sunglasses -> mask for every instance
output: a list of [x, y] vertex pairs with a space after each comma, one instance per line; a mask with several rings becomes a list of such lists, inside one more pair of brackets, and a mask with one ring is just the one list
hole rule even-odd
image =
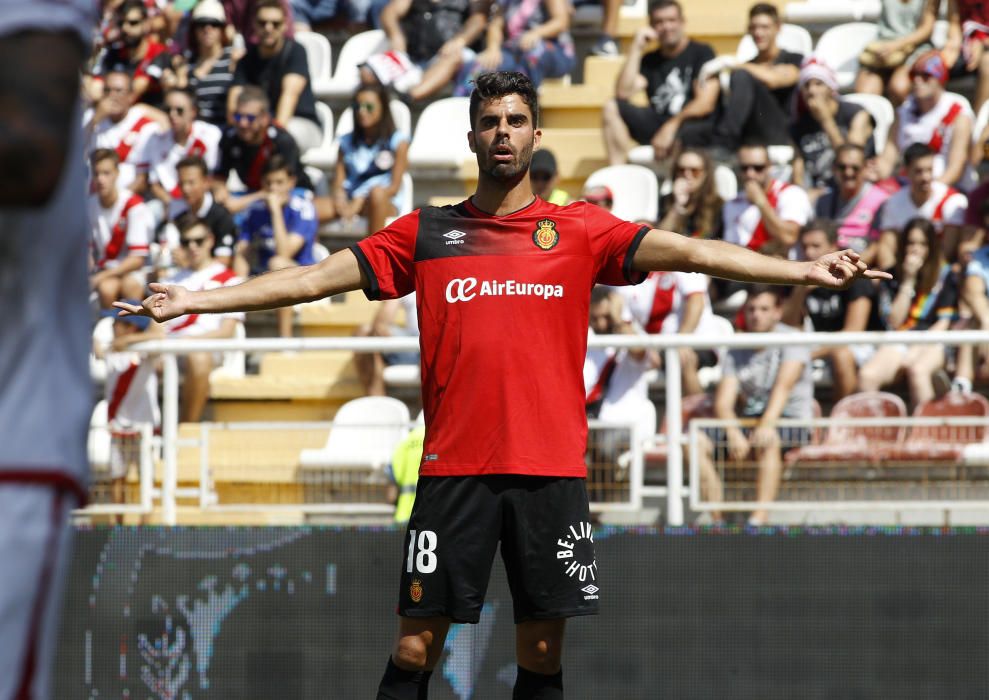
[[125, 19], [121, 21], [121, 26], [138, 26], [144, 23], [144, 18], [138, 19]]
[[675, 169], [676, 174], [682, 174], [686, 175], [699, 176], [704, 173], [704, 168], [700, 167], [679, 166], [678, 164]]
[[860, 172], [863, 168], [863, 166], [857, 164], [853, 164], [835, 163], [834, 167], [837, 171], [842, 172], [846, 171], [854, 173]]
[[768, 164], [764, 163], [762, 164], [740, 163], [738, 167], [741, 172], [746, 172], [750, 170], [759, 173], [764, 172], [768, 168]]
[[284, 20], [267, 20], [257, 19], [256, 24], [260, 27], [266, 28], [270, 26], [275, 29], [281, 28], [284, 24]]
[[199, 21], [195, 22], [193, 26], [198, 29], [206, 28], [210, 28], [221, 29], [226, 25], [222, 22], [211, 20], [205, 21]]
[[175, 114], [179, 116], [184, 116], [186, 109], [184, 106], [166, 106], [165, 111], [170, 114]]
[[188, 238], [184, 238], [180, 239], [180, 245], [184, 248], [188, 248], [194, 245], [198, 247], [204, 246], [207, 240], [207, 236], [200, 236], [202, 237]]
[[235, 123], [242, 123], [253, 124], [261, 115], [257, 115], [237, 112], [233, 116]]
[[371, 113], [377, 110], [378, 106], [377, 104], [369, 102], [361, 102], [356, 105], [358, 111], [362, 111], [366, 112]]

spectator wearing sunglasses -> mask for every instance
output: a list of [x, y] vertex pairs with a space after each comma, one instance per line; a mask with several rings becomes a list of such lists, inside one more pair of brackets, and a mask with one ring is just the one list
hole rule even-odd
[[339, 157], [336, 165], [331, 204], [320, 214], [352, 223], [359, 215], [367, 218], [368, 233], [372, 233], [384, 228], [387, 217], [399, 215], [405, 193], [402, 186], [402, 178], [407, 169], [409, 136], [395, 127], [389, 106], [387, 89], [377, 84], [360, 87], [353, 97], [354, 131], [339, 137]]
[[[221, 0], [224, 8], [227, 21], [233, 28], [235, 34], [239, 34], [244, 38], [247, 45], [257, 44], [259, 40], [259, 35], [255, 21], [256, 10], [261, 0]], [[294, 14], [289, 0], [280, 0], [280, 5], [287, 20], [285, 37], [292, 38], [294, 34]]]
[[222, 127], [227, 124], [227, 97], [234, 80], [234, 52], [229, 44], [233, 31], [227, 23], [223, 5], [217, 0], [201, 0], [193, 10], [187, 50], [181, 54], [171, 57], [163, 71], [162, 81], [165, 86], [187, 89], [193, 93], [200, 120]]
[[233, 83], [228, 95], [228, 112], [233, 116], [239, 95], [246, 85], [257, 85], [265, 92], [274, 110], [275, 123], [285, 128], [293, 137], [301, 151], [318, 146], [322, 138], [322, 131], [317, 117], [306, 52], [302, 46], [286, 36], [288, 18], [279, 0], [259, 0], [255, 13], [255, 25], [258, 32], [258, 43], [248, 47], [244, 57], [237, 63]]
[[737, 198], [725, 204], [723, 212], [723, 231], [724, 240], [767, 254], [787, 256], [796, 242], [800, 229], [812, 216], [812, 209], [806, 193], [801, 187], [772, 178], [767, 148], [762, 145], [745, 145], [740, 148], [737, 155], [739, 180], [742, 186]]
[[559, 178], [556, 159], [551, 150], [541, 148], [533, 153], [529, 171], [534, 194], [552, 204], [563, 206], [569, 203], [569, 197], [566, 191], [556, 187]]
[[[181, 285], [187, 289], [199, 291], [235, 285], [243, 281], [230, 268], [213, 258], [211, 252], [215, 244], [215, 237], [209, 226], [192, 212], [188, 212], [176, 221], [181, 249], [182, 268], [164, 283]], [[197, 422], [201, 420], [209, 395], [209, 377], [212, 370], [220, 361], [219, 354], [200, 352], [185, 354], [182, 364], [184, 379], [180, 400], [180, 421], [185, 422]], [[177, 318], [165, 323], [166, 335], [171, 338], [197, 339], [234, 338], [238, 324], [243, 323], [244, 313], [235, 312], [220, 314], [199, 314]]]
[[660, 197], [659, 211], [660, 221], [658, 228], [677, 232], [695, 238], [721, 238], [723, 199], [719, 196], [715, 181], [713, 164], [709, 155], [701, 149], [685, 148], [676, 158], [672, 191]]
[[[291, 164], [296, 175], [297, 187], [312, 192], [312, 185], [301, 166], [298, 146], [289, 133], [280, 127], [271, 123], [270, 104], [264, 92], [255, 86], [246, 86], [239, 92], [233, 117], [234, 126], [227, 128], [221, 140], [219, 163], [215, 172], [214, 193], [216, 199], [233, 213], [237, 214], [265, 196], [262, 190], [262, 173], [268, 160], [276, 153]], [[226, 184], [231, 171], [235, 172], [248, 191], [233, 196], [229, 193]]]
[[103, 96], [103, 79], [109, 72], [120, 71], [128, 73], [133, 81], [132, 91], [134, 101], [144, 102], [153, 106], [160, 106], [163, 94], [160, 80], [162, 76], [161, 64], [155, 60], [166, 51], [165, 45], [157, 41], [151, 31], [147, 8], [141, 0], [125, 0], [120, 6], [116, 15], [119, 32], [118, 39], [108, 46], [94, 68], [90, 92], [95, 101]]
[[866, 180], [866, 156], [864, 148], [858, 144], [846, 143], [836, 149], [833, 166], [833, 183], [815, 202], [815, 215], [820, 218], [835, 221], [837, 225], [837, 244], [839, 249], [852, 248], [871, 263], [875, 257], [883, 206], [890, 195], [888, 191]]

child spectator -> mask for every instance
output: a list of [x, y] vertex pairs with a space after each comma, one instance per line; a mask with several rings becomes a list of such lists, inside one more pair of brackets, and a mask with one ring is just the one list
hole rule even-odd
[[702, 149], [686, 148], [679, 155], [674, 166], [672, 192], [661, 196], [659, 205], [660, 229], [675, 231], [687, 236], [699, 238], [721, 238], [722, 226], [721, 212], [725, 203], [717, 192], [712, 160]]
[[[265, 167], [263, 177], [265, 195], [263, 200], [257, 201], [248, 209], [237, 246], [235, 268], [239, 274], [255, 274], [301, 265], [314, 264], [313, 249], [317, 231], [316, 212], [311, 199], [294, 192], [296, 181], [295, 172], [289, 162], [277, 155], [271, 157]], [[293, 308], [278, 309], [278, 326], [281, 337], [292, 337]]]
[[113, 302], [123, 297], [144, 298], [145, 279], [142, 270], [146, 263], [154, 230], [153, 216], [141, 197], [126, 189], [118, 186], [118, 157], [115, 151], [107, 149], [96, 149], [89, 158], [95, 192], [89, 196], [89, 216], [92, 223], [91, 254], [93, 265], [89, 283], [97, 295], [101, 308], [110, 308]]
[[860, 71], [856, 79], [855, 92], [881, 95], [885, 93], [894, 105], [898, 105], [906, 99], [911, 87], [909, 68], [920, 55], [933, 48], [930, 42], [940, 5], [942, 0], [882, 0], [877, 26], [877, 40], [869, 44], [859, 57]]
[[354, 118], [354, 130], [340, 137], [338, 158], [334, 180], [332, 201], [323, 213], [325, 218], [351, 221], [360, 216], [367, 217], [369, 234], [384, 228], [386, 219], [399, 213], [405, 193], [402, 187], [402, 179], [408, 164], [409, 136], [396, 128], [390, 110], [386, 89], [378, 84], [359, 87], [351, 102]]
[[[910, 220], [901, 231], [891, 280], [880, 280], [878, 299], [879, 322], [884, 330], [919, 331], [946, 331], [958, 315], [959, 279], [938, 243], [936, 229], [928, 219], [918, 217]], [[886, 345], [878, 347], [872, 357], [860, 370], [859, 387], [860, 391], [875, 391], [893, 382], [902, 369], [906, 374], [912, 402], [916, 405], [935, 397], [932, 376], [945, 365], [945, 347], [939, 345]]]
[[[198, 156], [188, 156], [177, 163], [176, 168], [178, 179], [178, 185], [181, 196], [171, 198], [169, 219], [174, 222], [183, 214], [190, 211], [207, 225], [214, 237], [213, 258], [227, 266], [232, 266], [234, 251], [238, 238], [238, 230], [231, 214], [225, 207], [217, 202], [209, 190], [208, 169], [204, 160]], [[179, 245], [179, 233], [171, 223], [167, 228], [168, 232], [166, 239], [168, 246], [176, 249]]]
[[871, 264], [877, 253], [876, 247], [879, 239], [879, 226], [883, 206], [890, 195], [888, 191], [865, 180], [866, 160], [864, 148], [856, 144], [846, 143], [836, 148], [833, 169], [833, 183], [815, 202], [815, 213], [817, 217], [838, 222], [838, 249], [852, 248]]

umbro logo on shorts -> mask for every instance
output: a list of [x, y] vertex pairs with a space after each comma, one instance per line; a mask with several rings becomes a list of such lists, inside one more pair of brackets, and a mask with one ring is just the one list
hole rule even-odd
[[581, 589], [581, 591], [586, 593], [590, 595], [597, 593], [600, 589], [593, 584], [591, 584]]

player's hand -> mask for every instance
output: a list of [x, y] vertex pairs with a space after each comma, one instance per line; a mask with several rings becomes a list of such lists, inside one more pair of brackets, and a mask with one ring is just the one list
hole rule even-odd
[[149, 286], [153, 293], [145, 299], [139, 306], [120, 301], [113, 302], [113, 306], [122, 310], [119, 316], [136, 315], [147, 316], [156, 322], [161, 323], [183, 315], [187, 312], [189, 291], [183, 287], [176, 285], [166, 285], [152, 282]]
[[848, 287], [855, 278], [862, 277], [868, 279], [892, 279], [889, 273], [871, 269], [861, 260], [859, 254], [850, 249], [846, 249], [827, 254], [807, 264], [808, 270], [805, 278], [807, 283], [833, 289], [843, 289]]

